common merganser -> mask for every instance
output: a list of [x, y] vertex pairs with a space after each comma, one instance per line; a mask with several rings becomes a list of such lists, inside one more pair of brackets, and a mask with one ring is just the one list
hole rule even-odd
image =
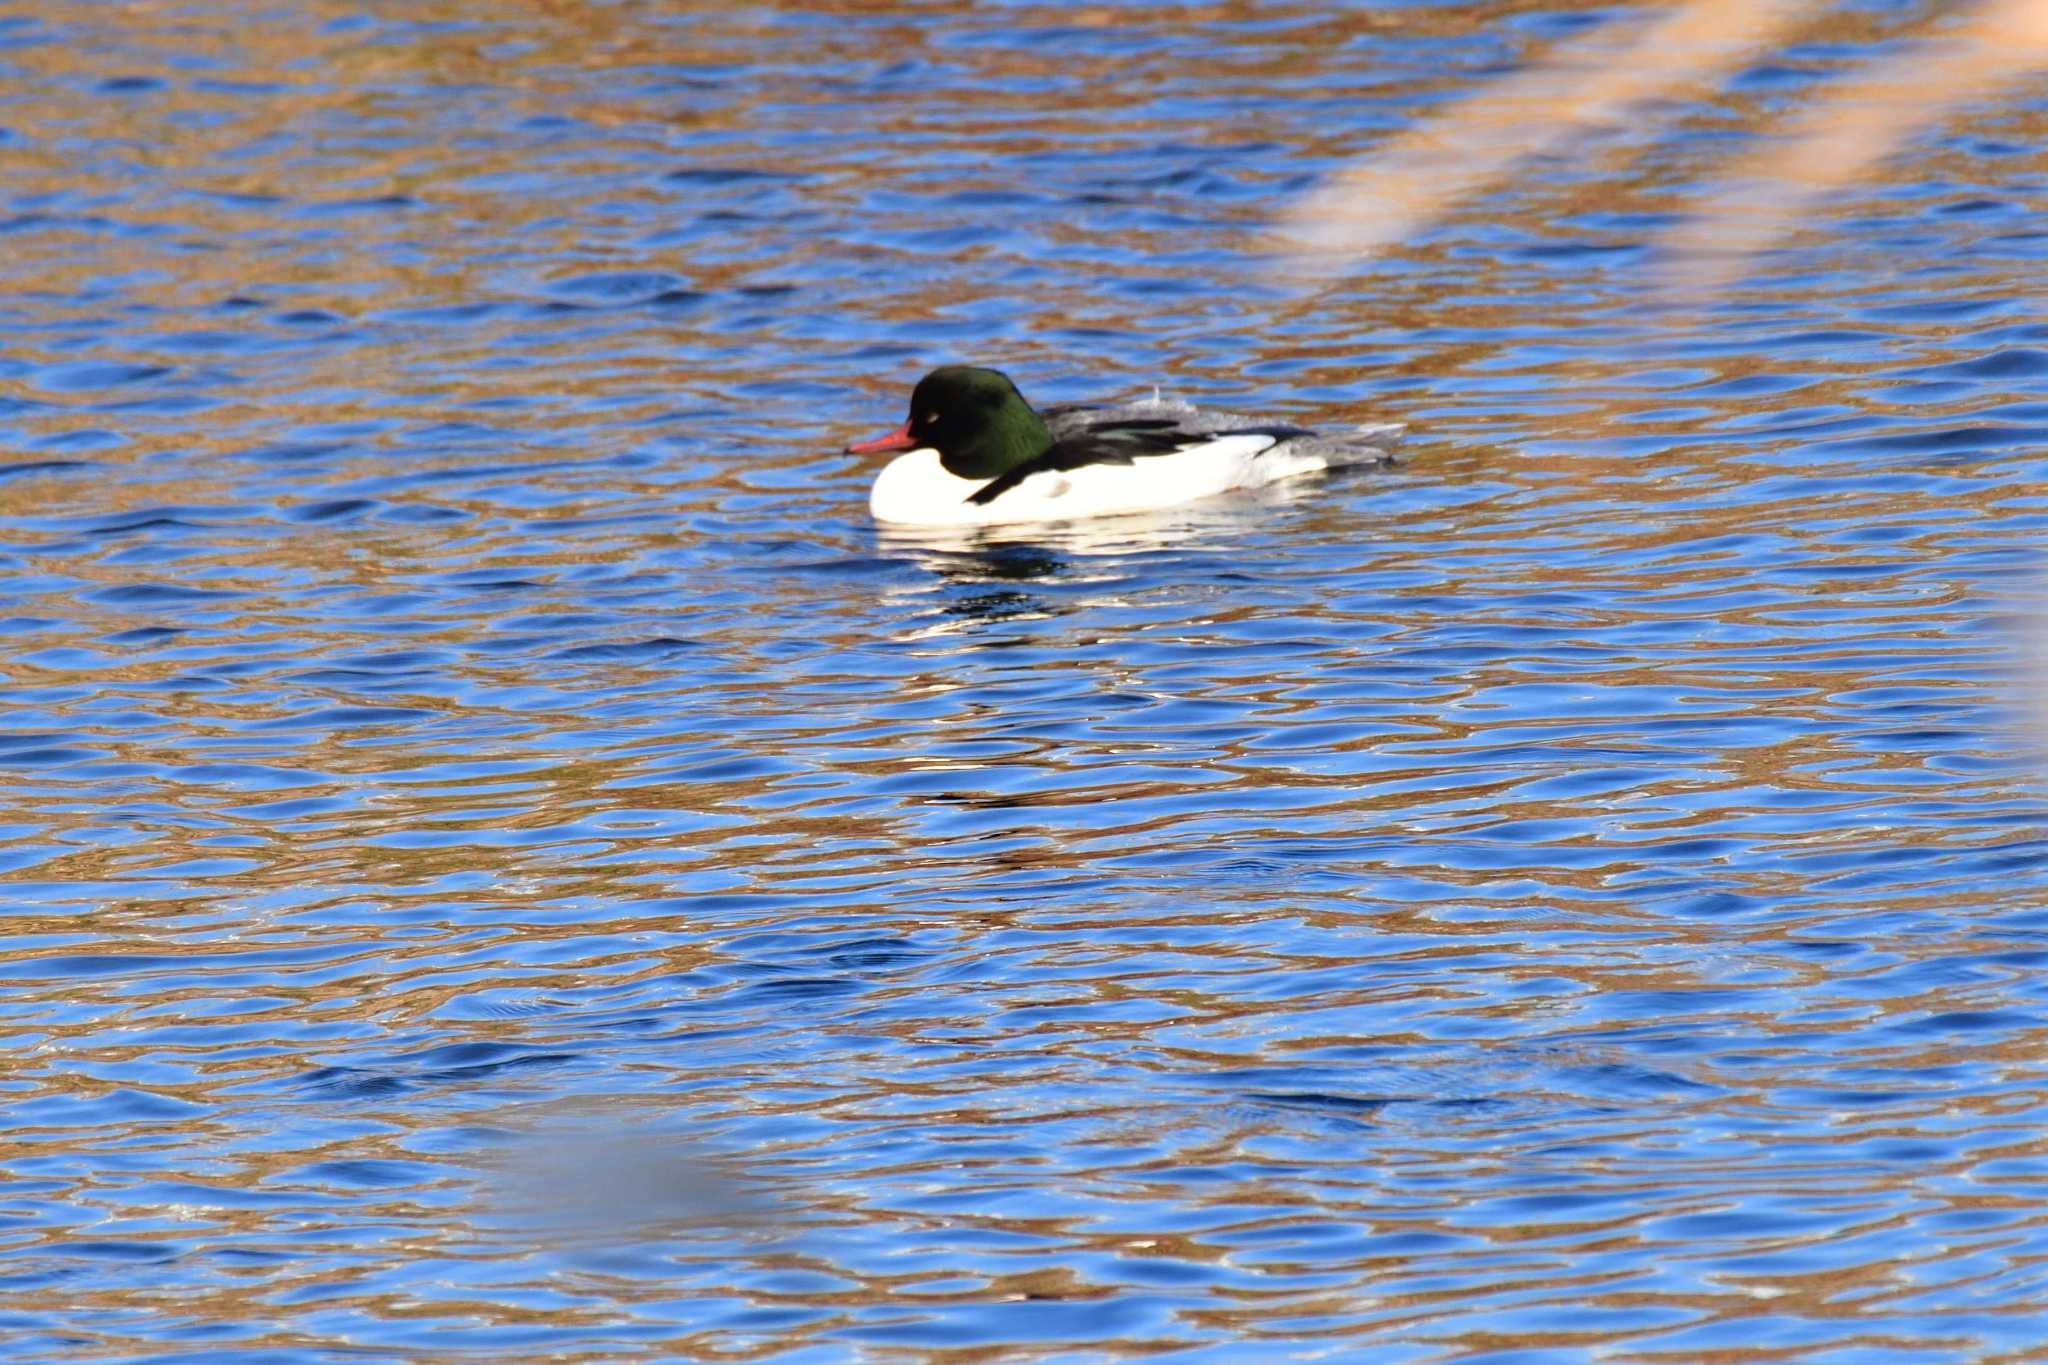
[[1036, 412], [1002, 371], [947, 365], [926, 375], [913, 390], [908, 421], [889, 435], [847, 446], [850, 453], [907, 451], [881, 470], [871, 492], [870, 508], [877, 521], [917, 525], [970, 526], [1057, 520], [1145, 511], [1202, 499], [1230, 489], [1259, 487], [1306, 473], [1366, 462], [1390, 463], [1385, 446], [1403, 430], [1400, 423], [1372, 424], [1329, 434], [1229, 413], [1202, 412], [1184, 401], [1159, 398], [1111, 406], [1065, 406]]

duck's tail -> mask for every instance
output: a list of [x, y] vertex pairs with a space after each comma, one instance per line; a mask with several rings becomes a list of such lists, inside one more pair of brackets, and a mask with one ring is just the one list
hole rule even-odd
[[1320, 461], [1320, 468], [1333, 469], [1366, 464], [1395, 465], [1399, 458], [1392, 452], [1406, 432], [1406, 424], [1397, 422], [1362, 423], [1352, 428], [1319, 431], [1285, 443], [1288, 454]]

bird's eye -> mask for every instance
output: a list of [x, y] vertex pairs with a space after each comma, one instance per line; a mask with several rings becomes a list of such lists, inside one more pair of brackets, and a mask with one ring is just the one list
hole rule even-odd
[[935, 425], [939, 422], [940, 418], [938, 413], [934, 411], [928, 411], [924, 416], [923, 420], [925, 425]]

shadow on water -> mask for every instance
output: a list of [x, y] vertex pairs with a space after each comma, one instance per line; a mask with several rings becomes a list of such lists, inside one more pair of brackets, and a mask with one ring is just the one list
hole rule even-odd
[[695, 1234], [741, 1234], [759, 1242], [786, 1235], [789, 1219], [760, 1178], [746, 1174], [746, 1160], [615, 1107], [585, 1106], [578, 1112], [532, 1112], [504, 1116], [508, 1130], [485, 1165], [479, 1225], [501, 1235], [516, 1233], [537, 1239], [555, 1250], [621, 1250]]

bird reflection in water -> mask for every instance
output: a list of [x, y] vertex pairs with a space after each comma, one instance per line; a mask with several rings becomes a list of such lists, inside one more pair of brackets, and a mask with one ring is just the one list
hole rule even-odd
[[1025, 590], [995, 587], [999, 583], [1032, 583], [1052, 579], [1062, 571], [1066, 562], [1050, 548], [1030, 541], [991, 540], [988, 544], [947, 552], [947, 563], [935, 571], [945, 582], [970, 586], [968, 594], [950, 601], [943, 609], [950, 616], [989, 621], [1050, 614], [1045, 600]]
[[[1063, 523], [1023, 523], [984, 528], [876, 525], [877, 550], [917, 564], [950, 591], [941, 611], [949, 620], [911, 631], [912, 638], [941, 634], [973, 624], [1051, 617], [1080, 609], [1117, 605], [1125, 593], [1162, 581], [1186, 582], [1201, 569], [1178, 562], [1188, 556], [1206, 556], [1222, 546], [1242, 546], [1243, 538], [1268, 528], [1279, 511], [1312, 500], [1332, 482], [1377, 473], [1377, 465], [1360, 473], [1341, 471], [1223, 495], [1206, 501], [1152, 512]], [[928, 584], [912, 590], [922, 597]]]

